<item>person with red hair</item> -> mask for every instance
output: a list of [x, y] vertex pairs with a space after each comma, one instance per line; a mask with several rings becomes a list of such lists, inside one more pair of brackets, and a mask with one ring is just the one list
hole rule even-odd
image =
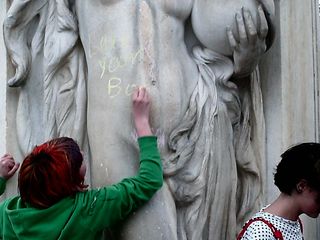
[[[157, 139], [152, 133], [149, 122], [150, 102], [148, 94], [145, 88], [138, 88], [133, 95], [133, 116], [138, 138], [138, 143], [140, 151], [140, 167], [137, 175], [123, 180], [119, 183], [98, 189], [87, 190], [88, 185], [84, 183], [86, 168], [83, 160], [83, 156], [78, 145], [72, 138], [62, 137], [51, 140], [35, 147], [31, 153], [24, 160], [19, 171], [18, 186], [21, 195], [7, 199], [0, 204], [0, 239], [100, 239], [103, 235], [103, 230], [108, 227], [125, 218], [136, 209], [148, 201], [163, 184], [162, 166], [157, 145]], [[5, 181], [15, 173], [19, 166], [10, 155], [5, 155], [0, 161], [0, 186], [5, 187]]]
[[65, 197], [71, 196], [86, 189], [87, 185], [84, 184], [84, 174], [86, 173], [81, 170], [84, 166], [83, 156], [77, 143], [72, 138], [64, 137], [60, 137], [49, 141], [39, 146], [36, 146], [33, 150], [24, 160], [21, 169], [19, 173], [18, 186], [21, 198], [23, 202], [28, 203], [32, 206], [38, 208], [47, 208], [53, 205]]

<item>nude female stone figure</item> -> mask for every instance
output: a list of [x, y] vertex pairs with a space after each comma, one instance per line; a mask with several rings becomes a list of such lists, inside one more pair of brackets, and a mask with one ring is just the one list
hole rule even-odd
[[[225, 76], [221, 81], [227, 84], [237, 65], [237, 73], [246, 75], [253, 70], [262, 52], [260, 48], [264, 46], [264, 35], [251, 56], [235, 52], [239, 38], [236, 11], [243, 20], [242, 6], [251, 11], [257, 32], [252, 36], [260, 34], [259, 22], [264, 18], [258, 14], [258, 1], [227, 1], [229, 8], [225, 8], [226, 1], [197, 1], [187, 0], [182, 4], [178, 0], [146, 1], [62, 1], [22, 1], [16, 0], [9, 11], [5, 26], [7, 48], [17, 69], [16, 76], [9, 81], [10, 86], [21, 86], [21, 93], [17, 113], [17, 127], [20, 146], [23, 152], [45, 138], [66, 135], [74, 137], [84, 146], [93, 161], [91, 165], [91, 183], [96, 187], [107, 182], [111, 183], [135, 173], [137, 162], [135, 139], [129, 108], [131, 90], [137, 85], [146, 85], [153, 98], [152, 123], [159, 138], [168, 183], [151, 202], [123, 223], [121, 230], [112, 234], [115, 239], [219, 239], [231, 239], [235, 234], [237, 207], [234, 202], [236, 196], [238, 175], [235, 168], [242, 163], [255, 180], [260, 179], [259, 164], [260, 159], [255, 159], [255, 154], [249, 154], [254, 162], [241, 162], [237, 157], [243, 158], [247, 149], [233, 146], [233, 140], [244, 136], [239, 127], [242, 108], [232, 103], [240, 101], [235, 85], [227, 85], [227, 91], [218, 92], [226, 88], [222, 84], [215, 89], [215, 83], [207, 88], [202, 86], [206, 69], [201, 69], [203, 58], [214, 57], [207, 66]], [[195, 55], [191, 56], [185, 43], [184, 23], [190, 17], [195, 34], [201, 43], [196, 43], [211, 50], [195, 50]], [[233, 169], [224, 175], [234, 174], [234, 178], [214, 181], [217, 171], [228, 170], [229, 166]], [[256, 200], [261, 194], [259, 185], [245, 208], [254, 210]], [[210, 123], [203, 118], [210, 117], [210, 106], [204, 103], [212, 103], [218, 106], [212, 116], [215, 120]], [[215, 146], [208, 153], [205, 133], [208, 129], [211, 134], [209, 142]], [[226, 211], [215, 214], [213, 207], [226, 203]], [[222, 193], [202, 187], [209, 184], [224, 189]], [[209, 174], [202, 171], [193, 172], [189, 169], [199, 170], [199, 164], [214, 173]], [[31, 115], [38, 120], [36, 126], [29, 126]], [[197, 224], [200, 230], [192, 231], [192, 224]], [[233, 34], [227, 33], [227, 25], [232, 28]], [[226, 146], [227, 157], [220, 154]], [[247, 193], [239, 191], [238, 198]], [[264, 9], [271, 1], [264, 1]], [[252, 64], [242, 64], [251, 59]], [[248, 114], [249, 104], [244, 104]], [[222, 163], [223, 168], [214, 169]], [[203, 127], [215, 125], [213, 129]], [[243, 98], [248, 102], [248, 94]], [[183, 189], [186, 184], [192, 187]], [[227, 159], [225, 164], [220, 160]], [[208, 83], [213, 79], [209, 76]], [[234, 64], [229, 59], [235, 59]], [[207, 160], [202, 162], [205, 155]], [[249, 65], [250, 69], [243, 69]]]

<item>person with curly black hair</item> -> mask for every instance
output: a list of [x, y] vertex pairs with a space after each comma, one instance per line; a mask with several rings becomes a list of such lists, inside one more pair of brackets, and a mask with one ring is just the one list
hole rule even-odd
[[276, 200], [254, 215], [244, 226], [237, 239], [240, 240], [255, 240], [280, 239], [303, 240], [303, 229], [301, 221], [299, 217], [303, 213], [313, 218], [319, 217], [320, 209], [320, 144], [310, 142], [297, 145], [290, 148], [281, 155], [281, 160], [276, 169], [274, 177], [274, 182], [280, 191], [280, 194]]

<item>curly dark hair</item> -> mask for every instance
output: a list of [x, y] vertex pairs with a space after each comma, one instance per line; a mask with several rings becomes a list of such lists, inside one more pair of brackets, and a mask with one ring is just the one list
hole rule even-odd
[[320, 191], [320, 143], [308, 142], [296, 145], [292, 147], [286, 151], [281, 155], [281, 160], [276, 169], [274, 177], [274, 182], [281, 192], [290, 195], [295, 190], [297, 185], [301, 180], [305, 180], [310, 187], [316, 189], [314, 190]]

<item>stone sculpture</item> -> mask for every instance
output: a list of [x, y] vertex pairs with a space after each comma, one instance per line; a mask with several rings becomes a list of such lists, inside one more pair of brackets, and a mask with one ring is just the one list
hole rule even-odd
[[172, 240], [231, 239], [235, 237], [237, 229], [248, 215], [259, 206], [263, 191], [264, 165], [263, 149], [264, 123], [261, 94], [257, 62], [273, 41], [272, 23], [274, 12], [273, 0], [182, 0], [120, 0], [101, 0], [97, 1], [73, 0], [13, 0], [4, 24], [5, 45], [17, 73], [8, 82], [9, 86], [21, 88], [17, 110], [17, 133], [20, 150], [25, 154], [36, 144], [50, 138], [60, 136], [70, 136], [76, 139], [86, 152], [91, 168], [91, 174], [88, 178], [94, 187], [115, 182], [136, 172], [138, 162], [136, 138], [130, 114], [130, 95], [134, 87], [145, 84], [153, 99], [151, 122], [157, 135], [162, 154], [166, 183], [161, 191], [145, 206], [119, 225], [118, 231], [106, 231], [106, 239], [168, 239]]

